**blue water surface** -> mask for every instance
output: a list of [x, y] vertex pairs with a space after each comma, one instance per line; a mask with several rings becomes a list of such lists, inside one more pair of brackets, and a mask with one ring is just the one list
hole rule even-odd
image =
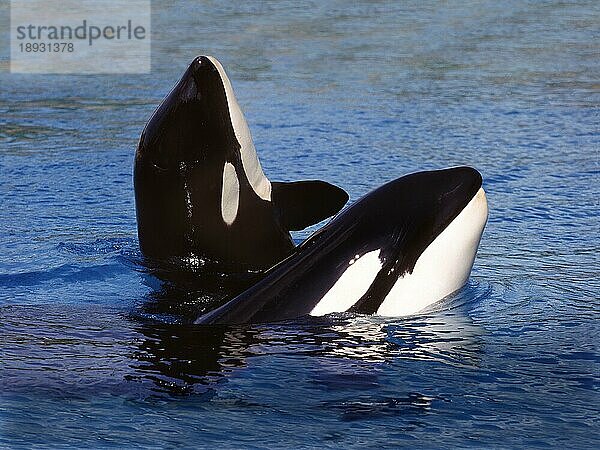
[[[0, 65], [0, 447], [248, 447], [252, 448], [357, 447], [546, 447], [591, 448], [600, 446], [600, 276], [599, 272], [600, 158], [600, 9], [597, 1], [467, 1], [457, 2], [239, 2], [153, 2], [153, 72], [141, 75], [24, 75], [8, 73], [8, 54], [2, 53]], [[206, 328], [187, 325], [186, 318], [213, 292], [164, 286], [144, 268], [137, 241], [132, 182], [133, 155], [139, 134], [153, 110], [196, 54], [214, 54], [225, 65], [248, 120], [263, 167], [272, 180], [323, 179], [346, 188], [353, 201], [382, 183], [413, 171], [467, 164], [482, 171], [490, 208], [490, 218], [468, 286], [425, 313], [407, 318], [344, 316], [325, 320], [229, 328]], [[0, 8], [3, 29], [8, 22], [6, 1]]]

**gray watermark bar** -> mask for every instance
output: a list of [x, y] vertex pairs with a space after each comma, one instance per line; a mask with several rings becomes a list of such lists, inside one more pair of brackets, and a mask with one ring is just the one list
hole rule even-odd
[[10, 72], [15, 73], [55, 73], [88, 74], [149, 73], [151, 68], [151, 0], [11, 0], [10, 5]]

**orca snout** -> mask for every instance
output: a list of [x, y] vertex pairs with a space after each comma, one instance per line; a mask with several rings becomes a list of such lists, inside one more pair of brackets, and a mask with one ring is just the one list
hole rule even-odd
[[191, 62], [190, 67], [191, 71], [195, 74], [199, 74], [203, 71], [208, 70], [215, 72], [218, 71], [214, 65], [211, 61], [211, 57], [202, 55], [199, 56], [195, 57], [193, 61]]
[[461, 192], [471, 197], [481, 188], [483, 180], [481, 174], [474, 168], [467, 166], [460, 166], [438, 171], [437, 172], [441, 179], [440, 182], [440, 186], [443, 186], [446, 190], [445, 195], [451, 195]]
[[207, 60], [206, 56], [201, 55], [196, 57], [195, 57], [193, 61], [191, 62], [190, 67], [191, 69], [194, 73], [198, 71], [206, 64]]
[[202, 84], [202, 71], [206, 70], [207, 64], [207, 60], [202, 56], [198, 56], [192, 61], [175, 89], [176, 93], [176, 101], [184, 103], [200, 99], [200, 95]]
[[482, 186], [482, 176], [477, 170], [470, 167], [463, 166], [429, 172], [430, 178], [425, 178], [421, 184], [422, 189], [431, 189], [432, 199], [438, 209], [443, 210], [450, 214], [454, 211], [457, 213], [469, 203], [476, 195]]
[[200, 100], [203, 91], [212, 88], [217, 80], [221, 80], [220, 74], [217, 68], [213, 62], [214, 58], [202, 55], [195, 58], [190, 64], [183, 78], [181, 86], [183, 100], [192, 100], [196, 99]]
[[207, 92], [214, 88], [215, 83], [220, 79], [220, 74], [209, 56], [197, 56], [192, 60], [187, 69], [172, 93], [171, 103], [186, 103], [201, 99]]

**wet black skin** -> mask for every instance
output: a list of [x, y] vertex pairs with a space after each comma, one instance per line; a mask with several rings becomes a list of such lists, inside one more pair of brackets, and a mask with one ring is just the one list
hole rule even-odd
[[399, 276], [412, 271], [420, 255], [463, 209], [475, 195], [482, 185], [481, 174], [468, 166], [442, 170], [414, 173], [386, 184], [368, 194], [336, 216], [333, 220], [302, 243], [295, 254], [268, 271], [266, 277], [249, 289], [224, 305], [198, 318], [196, 324], [230, 324], [270, 322], [297, 318], [308, 314], [339, 278], [355, 255], [361, 256], [370, 251], [381, 249], [382, 268], [369, 289], [350, 311], [360, 313], [375, 313]]
[[[253, 191], [243, 169], [239, 143], [236, 138], [230, 116], [224, 87], [218, 70], [207, 57], [197, 57], [190, 65], [179, 82], [163, 101], [147, 124], [142, 134], [135, 157], [134, 180], [139, 241], [142, 252], [148, 258], [160, 260], [174, 260], [195, 256], [220, 264], [224, 270], [258, 270], [268, 268], [291, 254], [295, 248], [288, 231], [296, 226], [315, 223], [339, 211], [349, 198], [343, 190], [323, 182], [305, 182], [294, 193], [305, 191], [320, 199], [317, 205], [303, 202], [311, 200], [300, 195], [289, 195], [291, 183], [273, 183], [272, 202], [263, 200]], [[221, 200], [223, 167], [226, 162], [233, 164], [236, 169], [240, 187], [239, 207], [236, 219], [230, 226], [224, 223], [221, 212]], [[289, 199], [293, 204], [288, 214], [285, 209]]]

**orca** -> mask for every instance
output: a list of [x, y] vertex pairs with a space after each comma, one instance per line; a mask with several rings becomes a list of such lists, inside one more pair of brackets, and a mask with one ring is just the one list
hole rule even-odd
[[154, 112], [142, 132], [136, 152], [134, 168], [134, 183], [139, 242], [141, 251], [147, 258], [167, 261], [197, 258], [241, 271], [267, 269], [291, 254], [295, 247], [289, 231], [303, 229], [337, 213], [349, 198], [344, 190], [323, 181], [270, 182], [265, 175], [258, 159], [248, 126], [235, 97], [231, 83], [219, 61], [210, 56], [199, 56], [192, 61], [180, 80]]
[[447, 169], [414, 173], [392, 181], [371, 192], [344, 210], [300, 245], [295, 253], [268, 271], [262, 280], [225, 304], [197, 318], [196, 324], [234, 324], [272, 322], [295, 319], [305, 315], [320, 316], [332, 313], [349, 312], [387, 316], [400, 316], [414, 314], [462, 287], [468, 279], [488, 216], [487, 202], [480, 173], [471, 167], [457, 167]]

